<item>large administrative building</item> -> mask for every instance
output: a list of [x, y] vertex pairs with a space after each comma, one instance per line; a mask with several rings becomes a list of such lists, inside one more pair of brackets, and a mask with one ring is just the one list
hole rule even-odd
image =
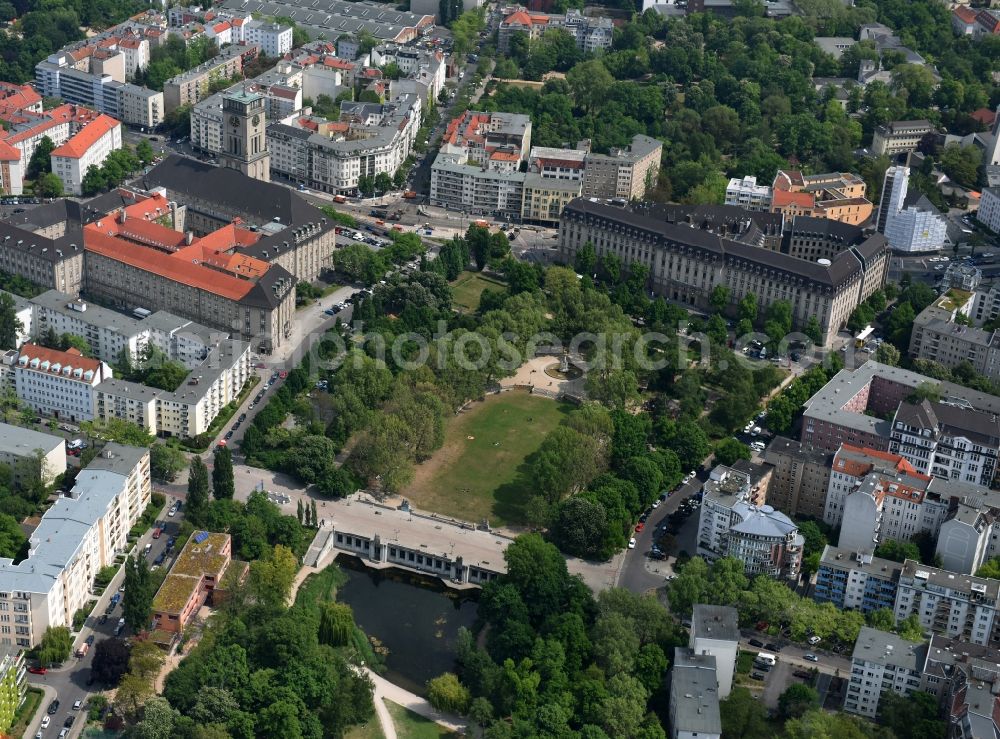
[[617, 205], [607, 201], [579, 198], [566, 205], [560, 220], [559, 257], [571, 265], [578, 250], [590, 242], [598, 255], [614, 254], [626, 264], [638, 262], [649, 267], [649, 288], [665, 298], [706, 310], [714, 287], [728, 287], [730, 303], [735, 306], [748, 294], [756, 295], [761, 311], [780, 299], [791, 303], [794, 324], [801, 329], [812, 315], [818, 320], [826, 344], [846, 322], [855, 307], [884, 285], [888, 268], [888, 248], [882, 234], [867, 235], [858, 227], [802, 216], [787, 222], [780, 214], [751, 212], [735, 206], [661, 206], [654, 204]]

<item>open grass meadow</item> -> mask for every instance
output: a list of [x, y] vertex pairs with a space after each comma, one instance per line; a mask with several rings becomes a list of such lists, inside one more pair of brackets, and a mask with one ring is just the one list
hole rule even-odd
[[466, 271], [462, 273], [451, 283], [454, 306], [464, 312], [474, 312], [478, 309], [482, 293], [487, 289], [493, 289], [502, 291], [506, 289], [505, 283], [479, 273]]
[[418, 467], [413, 482], [404, 494], [416, 507], [473, 522], [487, 518], [496, 526], [522, 521], [522, 508], [530, 496], [532, 484], [524, 472], [524, 460], [538, 449], [546, 434], [557, 426], [574, 406], [522, 391], [510, 391], [474, 404], [448, 423], [442, 448], [430, 459]]

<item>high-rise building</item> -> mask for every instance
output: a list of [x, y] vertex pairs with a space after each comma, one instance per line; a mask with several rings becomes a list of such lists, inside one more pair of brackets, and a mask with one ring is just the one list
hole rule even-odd
[[270, 159], [265, 137], [266, 123], [266, 114], [263, 95], [243, 90], [226, 95], [223, 100], [223, 112], [227, 120], [224, 132], [224, 150], [219, 154], [220, 165], [227, 168], [239, 170], [248, 177], [268, 182], [270, 178]]
[[1000, 106], [997, 107], [997, 114], [992, 129], [992, 138], [988, 145], [984, 150], [983, 161], [984, 166], [991, 166], [1000, 164]]
[[885, 233], [887, 223], [892, 215], [899, 212], [906, 197], [908, 184], [909, 168], [904, 166], [890, 166], [885, 173], [876, 223], [876, 230], [881, 233]]

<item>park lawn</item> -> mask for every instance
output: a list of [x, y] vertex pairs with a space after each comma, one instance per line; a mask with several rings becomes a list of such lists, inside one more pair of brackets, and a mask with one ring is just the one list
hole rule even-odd
[[384, 700], [393, 721], [398, 739], [444, 739], [458, 736], [457, 734], [434, 722], [419, 715], [408, 709], [389, 700]]
[[377, 715], [375, 715], [365, 725], [352, 727], [344, 734], [344, 739], [385, 739]]
[[481, 295], [485, 289], [506, 290], [506, 284], [498, 280], [484, 276], [479, 273], [465, 271], [461, 273], [451, 284], [453, 300], [455, 307], [465, 312], [474, 312], [478, 309]]
[[432, 457], [417, 468], [413, 483], [404, 494], [417, 508], [477, 523], [486, 517], [493, 524], [515, 523], [522, 520], [521, 510], [533, 491], [533, 484], [522, 469], [525, 458], [537, 450], [547, 433], [556, 428], [573, 406], [542, 396], [516, 390], [486, 397], [483, 402], [475, 403], [447, 424], [443, 446]]

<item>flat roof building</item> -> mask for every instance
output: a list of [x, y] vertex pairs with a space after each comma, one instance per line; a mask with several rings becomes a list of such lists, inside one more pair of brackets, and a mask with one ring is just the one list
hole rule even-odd
[[231, 562], [231, 538], [228, 534], [196, 531], [187, 541], [153, 599], [152, 607], [154, 628], [170, 632], [181, 632], [199, 608], [207, 602], [211, 604], [212, 593], [219, 585]]
[[692, 649], [675, 647], [671, 675], [669, 713], [669, 734], [672, 739], [721, 739], [722, 729], [719, 708], [719, 696], [715, 657], [709, 654], [695, 654]]
[[59, 475], [66, 471], [66, 444], [63, 437], [40, 432], [27, 428], [0, 423], [0, 464], [10, 465], [14, 483], [23, 483], [30, 477], [36, 477], [45, 486], [51, 485]]

